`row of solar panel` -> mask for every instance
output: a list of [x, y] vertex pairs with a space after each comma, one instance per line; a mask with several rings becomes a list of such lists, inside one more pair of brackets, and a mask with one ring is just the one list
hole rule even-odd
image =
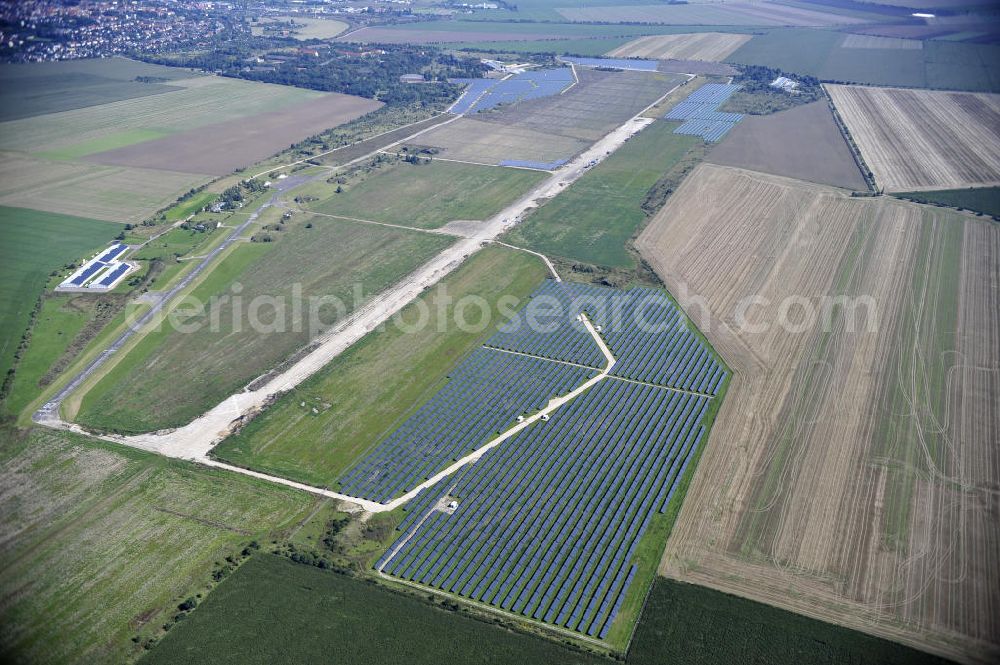
[[526, 306], [486, 342], [487, 346], [525, 353], [545, 358], [600, 368], [605, 364], [604, 356], [577, 316], [584, 311], [599, 330], [616, 360], [610, 374], [634, 380], [715, 395], [725, 377], [725, 370], [687, 324], [686, 320], [666, 294], [660, 290], [643, 288], [624, 290], [592, 285], [549, 280], [534, 293]]
[[455, 114], [473, 113], [489, 109], [502, 104], [508, 104], [526, 100], [556, 95], [560, 93], [574, 81], [572, 71], [568, 68], [562, 67], [553, 69], [532, 70], [503, 79], [451, 79], [452, 83], [465, 84], [469, 86], [460, 98], [452, 106], [449, 111]]
[[716, 142], [720, 140], [737, 124], [733, 122], [714, 121], [708, 120], [692, 119], [687, 121], [673, 131], [675, 134], [679, 134], [699, 136], [705, 140], [711, 142]]
[[573, 57], [562, 57], [561, 60], [583, 66], [608, 68], [624, 70], [645, 71], [655, 72], [658, 68], [658, 62], [654, 60], [624, 59], [606, 58]]
[[525, 356], [480, 348], [458, 366], [444, 387], [387, 438], [339, 479], [340, 492], [385, 503], [411, 489], [462, 456], [470, 452], [513, 423], [518, 416], [542, 408], [553, 397], [569, 392], [595, 374], [592, 370], [564, 364], [555, 364]]
[[603, 639], [611, 627], [635, 573], [629, 562], [654, 513], [665, 509], [704, 432], [700, 422], [711, 399], [612, 379], [603, 382], [553, 414], [550, 422], [537, 423], [491, 451], [463, 474], [451, 492], [460, 502], [454, 513], [428, 512], [444, 490], [438, 489], [409, 507], [404, 531], [426, 518], [392, 557], [387, 552], [377, 564], [390, 574]]
[[706, 141], [715, 142], [719, 140], [743, 118], [743, 114], [720, 112], [716, 109], [742, 86], [734, 84], [706, 84], [691, 94], [684, 100], [673, 107], [663, 118], [670, 120], [685, 120], [683, 124], [673, 131], [677, 134], [700, 136]]
[[499, 164], [500, 166], [517, 167], [545, 170], [553, 170], [566, 163], [568, 159], [560, 159], [552, 162], [544, 162], [525, 160], [502, 160]]

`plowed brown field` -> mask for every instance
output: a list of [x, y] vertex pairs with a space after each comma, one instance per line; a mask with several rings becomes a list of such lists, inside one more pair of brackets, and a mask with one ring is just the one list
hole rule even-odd
[[[661, 572], [903, 642], [962, 661], [995, 661], [1000, 610], [1000, 450], [1000, 319], [1000, 226], [959, 214], [883, 198], [854, 198], [828, 187], [726, 167], [702, 165], [684, 183], [638, 239], [639, 248], [736, 373], [665, 553]], [[809, 308], [818, 313], [813, 323], [801, 314]], [[839, 305], [823, 306], [839, 295]]]
[[854, 86], [827, 85], [827, 90], [879, 185], [887, 191], [914, 191], [1000, 184], [1000, 95]]

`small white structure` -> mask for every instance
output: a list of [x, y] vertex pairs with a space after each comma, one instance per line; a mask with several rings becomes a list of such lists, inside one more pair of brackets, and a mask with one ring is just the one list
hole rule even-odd
[[784, 76], [779, 76], [769, 84], [772, 87], [783, 90], [790, 93], [794, 92], [799, 87], [800, 83]]
[[447, 505], [447, 507], [451, 510], [456, 510], [458, 506], [458, 502], [454, 500], [451, 500]]
[[542, 421], [547, 422], [549, 419], [549, 415], [547, 414], [543, 414], [540, 418]]
[[516, 420], [517, 420], [518, 423], [520, 423], [524, 421], [524, 416], [522, 415], [518, 415]]

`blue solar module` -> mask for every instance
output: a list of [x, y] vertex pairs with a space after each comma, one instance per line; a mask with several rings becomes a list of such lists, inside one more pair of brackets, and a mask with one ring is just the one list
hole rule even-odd
[[560, 93], [575, 81], [570, 68], [562, 67], [554, 69], [531, 70], [503, 79], [451, 79], [451, 82], [470, 85], [462, 96], [453, 104], [449, 111], [455, 114], [463, 114], [474, 113], [496, 107], [501, 104], [511, 104], [521, 101], [555, 95]]
[[127, 249], [127, 246], [123, 244], [119, 244], [112, 247], [102, 256], [97, 260], [104, 263], [110, 262]]
[[115, 282], [119, 277], [129, 270], [129, 265], [124, 263], [121, 264], [111, 272], [102, 278], [99, 283], [100, 286], [109, 286]]
[[519, 167], [546, 170], [553, 170], [566, 163], [568, 159], [561, 159], [551, 162], [542, 162], [526, 160], [504, 160], [499, 163], [500, 166]]
[[450, 491], [460, 504], [453, 514], [421, 511], [422, 526], [401, 536], [391, 557], [380, 559], [386, 573], [593, 636], [605, 638], [636, 575], [630, 560], [653, 515], [660, 509], [663, 496], [678, 485], [684, 467], [675, 461], [689, 450], [685, 445], [693, 431], [699, 431], [709, 398], [624, 381], [605, 380], [556, 412], [548, 422], [538, 422], [487, 453], [454, 482]]
[[83, 272], [71, 281], [71, 284], [75, 286], [79, 286], [83, 284], [99, 270], [104, 268], [105, 264], [98, 261], [95, 261], [88, 266]]
[[[549, 280], [539, 288], [518, 315], [456, 369], [445, 388], [348, 474], [344, 490], [356, 496], [390, 497], [418, 483], [507, 422], [526, 401], [563, 391], [591, 376], [606, 361], [577, 315], [584, 311], [617, 359], [608, 377], [551, 413], [548, 421], [537, 421], [407, 503], [398, 541], [375, 564], [389, 574], [604, 640], [623, 604], [636, 573], [632, 555], [655, 514], [665, 512], [705, 433], [703, 417], [727, 374], [665, 292], [649, 288], [619, 289]], [[445, 495], [455, 496], [459, 506], [451, 513], [433, 509]], [[497, 418], [481, 420], [479, 412], [499, 403]], [[466, 420], [490, 423], [469, 428]]]
[[742, 114], [720, 112], [716, 109], [736, 91], [742, 86], [732, 84], [705, 84], [671, 109], [663, 118], [670, 120], [686, 120], [680, 127], [675, 129], [673, 133], [699, 136], [710, 142], [718, 141], [737, 123], [743, 118]]
[[480, 348], [454, 370], [444, 387], [387, 438], [339, 479], [340, 492], [385, 503], [413, 488], [457, 459], [467, 454], [513, 424], [519, 415], [542, 408], [552, 398], [569, 392], [595, 374], [593, 370], [566, 364], [554, 364], [541, 359], [484, 348]]
[[658, 68], [658, 61], [654, 60], [623, 59], [607, 58], [572, 57], [563, 57], [560, 59], [580, 66], [610, 68], [624, 70], [644, 71], [655, 72]]
[[596, 368], [603, 368], [607, 362], [600, 349], [583, 324], [575, 318], [583, 311], [583, 304], [573, 304], [574, 295], [573, 286], [566, 283], [548, 280], [534, 292], [524, 308], [485, 342], [485, 346], [531, 354], [543, 358], [576, 363]]

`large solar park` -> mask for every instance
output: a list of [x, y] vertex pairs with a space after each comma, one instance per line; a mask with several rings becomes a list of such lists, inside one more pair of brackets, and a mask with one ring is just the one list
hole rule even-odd
[[[546, 406], [552, 398], [570, 393], [589, 380], [592, 385], [520, 430], [408, 501], [399, 537], [375, 565], [383, 574], [452, 594], [597, 639], [606, 638], [636, 575], [633, 556], [653, 517], [666, 510], [704, 435], [703, 419], [712, 400], [718, 395], [728, 374], [664, 292], [648, 288], [619, 289], [548, 281], [534, 293], [525, 308], [452, 371], [444, 387], [339, 479], [340, 492], [384, 503], [404, 494]], [[593, 334], [598, 334], [615, 360], [610, 363]]]

